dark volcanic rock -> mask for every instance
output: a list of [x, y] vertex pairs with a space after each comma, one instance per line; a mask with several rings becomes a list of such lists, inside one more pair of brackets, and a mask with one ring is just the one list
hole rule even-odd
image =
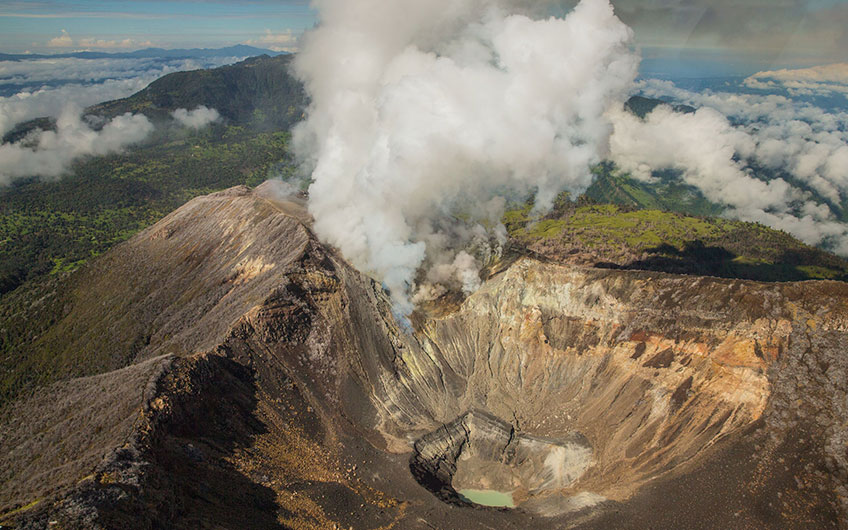
[[[832, 282], [773, 284], [565, 266], [522, 258], [493, 277], [465, 301], [414, 316], [414, 333], [397, 326], [386, 293], [311, 235], [308, 216], [296, 202], [279, 201], [266, 186], [254, 191], [241, 188], [197, 199], [96, 262], [80, 281], [86, 288], [44, 340], [69, 341], [65, 359], [82, 350], [92, 362], [78, 369], [105, 372], [93, 379], [69, 379], [60, 392], [102, 389], [102, 401], [114, 398], [116, 417], [93, 423], [89, 407], [65, 410], [66, 425], [107, 429], [109, 436], [93, 437], [85, 454], [103, 456], [75, 460], [67, 449], [47, 450], [35, 430], [1, 441], [5, 453], [28, 456], [25, 473], [41, 476], [39, 487], [16, 472], [0, 488], [2, 522], [38, 528], [54, 520], [69, 528], [572, 528], [822, 528], [846, 526], [846, 471], [848, 284]], [[455, 493], [467, 488], [511, 492], [518, 507], [512, 510], [477, 509]], [[23, 416], [50, 414], [52, 386], [17, 402], [14, 424], [4, 415], [4, 433]], [[170, 354], [158, 373], [143, 361]], [[63, 459], [76, 462], [63, 473]]]

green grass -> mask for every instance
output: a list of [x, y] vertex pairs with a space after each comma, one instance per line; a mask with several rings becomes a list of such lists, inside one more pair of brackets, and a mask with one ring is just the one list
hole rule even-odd
[[678, 213], [653, 209], [639, 209], [613, 204], [570, 204], [559, 201], [554, 212], [543, 218], [533, 218], [532, 205], [525, 204], [506, 212], [503, 221], [512, 239], [518, 243], [554, 259], [566, 259], [569, 255], [590, 253], [599, 265], [771, 281], [818, 279], [848, 279], [848, 262], [828, 253], [804, 244], [785, 233], [757, 224], [716, 218], [689, 216]]

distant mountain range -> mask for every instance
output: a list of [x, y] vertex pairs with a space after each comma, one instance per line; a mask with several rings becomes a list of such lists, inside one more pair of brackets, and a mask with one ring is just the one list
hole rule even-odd
[[247, 57], [262, 55], [274, 56], [287, 54], [284, 52], [278, 52], [246, 45], [236, 45], [231, 47], [216, 48], [171, 49], [155, 48], [147, 48], [130, 52], [122, 52], [116, 53], [85, 51], [57, 54], [8, 54], [0, 53], [0, 61], [14, 61], [65, 58], [96, 59], [113, 58], [117, 59], [128, 58], [142, 59], [148, 58], [178, 59], [220, 57], [224, 56]]

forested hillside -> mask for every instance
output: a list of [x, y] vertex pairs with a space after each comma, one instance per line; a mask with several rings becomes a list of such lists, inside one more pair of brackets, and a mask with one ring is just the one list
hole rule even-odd
[[[261, 56], [221, 68], [174, 73], [164, 76], [133, 96], [88, 108], [87, 113], [109, 118], [128, 112], [142, 112], [158, 125], [150, 139], [120, 154], [79, 159], [64, 178], [56, 180], [24, 179], [0, 190], [0, 296], [28, 280], [72, 269], [143, 229], [195, 196], [240, 184], [257, 185], [270, 176], [289, 174], [292, 170], [288, 148], [290, 126], [300, 119], [306, 101], [300, 84], [289, 74], [290, 56]], [[198, 131], [174, 126], [169, 113], [180, 108], [193, 109], [201, 105], [216, 109], [224, 119]], [[6, 139], [17, 140], [34, 128], [50, 128], [49, 119], [38, 119], [19, 125]]]

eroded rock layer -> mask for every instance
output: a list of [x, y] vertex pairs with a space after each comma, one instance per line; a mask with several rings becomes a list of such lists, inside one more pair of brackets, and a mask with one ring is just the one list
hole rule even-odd
[[[54, 521], [61, 527], [116, 528], [136, 519], [148, 528], [572, 528], [647, 527], [822, 528], [846, 526], [848, 338], [848, 285], [832, 282], [773, 284], [563, 266], [524, 258], [506, 266], [458, 306], [413, 315], [413, 331], [397, 325], [382, 289], [312, 237], [308, 216], [296, 202], [278, 200], [265, 185], [253, 192], [238, 189], [196, 200], [103, 258], [99, 264], [129, 263], [134, 275], [89, 274], [85, 291], [107, 298], [117, 290], [131, 294], [133, 306], [110, 300], [71, 308], [50, 336], [73, 333], [73, 344], [114, 369], [171, 354], [153, 380], [136, 378], [150, 389], [141, 402], [120, 398], [140, 415], [121, 451], [105, 437], [102, 460], [83, 482], [66, 481], [60, 491], [15, 490], [1, 522], [36, 528]], [[485, 509], [466, 502], [456, 493], [464, 488], [510, 491], [518, 507], [511, 510]], [[123, 329], [142, 334], [147, 341], [129, 351], [98, 338], [118, 335]], [[159, 279], [170, 287], [142, 296]], [[33, 409], [47, 405], [35, 395]], [[248, 504], [252, 515], [239, 519]]]

